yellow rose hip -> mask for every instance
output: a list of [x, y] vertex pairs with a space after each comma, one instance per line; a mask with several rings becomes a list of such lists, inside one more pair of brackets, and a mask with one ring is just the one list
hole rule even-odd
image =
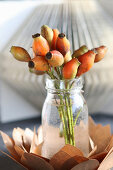
[[71, 52], [69, 51], [65, 54], [64, 59], [64, 63], [66, 63], [72, 59]]
[[86, 53], [87, 51], [88, 53], [88, 49], [87, 46], [84, 45], [82, 46], [77, 50], [76, 49], [72, 55], [72, 58], [76, 58]]
[[53, 31], [49, 26], [45, 25], [44, 24], [41, 28], [41, 34], [47, 41], [50, 47], [51, 48], [53, 37]]
[[15, 59], [23, 62], [27, 62], [31, 60], [31, 58], [29, 54], [24, 48], [17, 46], [12, 46], [10, 50], [11, 54], [13, 55]]

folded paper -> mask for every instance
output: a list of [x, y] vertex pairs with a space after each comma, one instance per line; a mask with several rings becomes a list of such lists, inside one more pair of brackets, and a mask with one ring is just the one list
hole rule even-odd
[[66, 145], [57, 152], [50, 160], [41, 156], [41, 151], [43, 143], [42, 127], [41, 125], [36, 133], [35, 127], [33, 131], [28, 128], [24, 130], [18, 127], [13, 129], [12, 136], [12, 138], [3, 132], [2, 131], [0, 132], [4, 143], [6, 147], [10, 154], [11, 155], [7, 155], [9, 158], [15, 161], [24, 168], [24, 167], [29, 170], [65, 170], [77, 170], [85, 168], [85, 170], [96, 170], [94, 169], [103, 170], [107, 170], [113, 167], [113, 135], [111, 134], [110, 127], [109, 125], [103, 126], [100, 124], [95, 125], [95, 123], [90, 116], [89, 119], [89, 144], [90, 144], [89, 148], [90, 152], [87, 157], [85, 157], [80, 149], [68, 144]]

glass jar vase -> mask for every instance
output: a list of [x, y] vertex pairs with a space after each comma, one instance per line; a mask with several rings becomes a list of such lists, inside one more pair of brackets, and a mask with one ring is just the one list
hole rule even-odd
[[70, 144], [77, 147], [82, 150], [82, 152], [86, 155], [88, 154], [89, 150], [89, 146], [88, 125], [88, 110], [86, 102], [82, 94], [82, 87], [83, 87], [81, 78], [77, 78], [79, 79], [65, 80], [57, 80], [47, 79], [46, 83], [47, 95], [47, 96], [44, 103], [42, 113], [42, 123], [44, 142], [42, 148], [42, 156], [47, 157], [45, 158], [50, 158], [57, 152], [66, 144]]

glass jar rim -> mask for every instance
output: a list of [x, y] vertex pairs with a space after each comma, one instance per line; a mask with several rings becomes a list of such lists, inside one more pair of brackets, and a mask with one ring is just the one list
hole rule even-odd
[[[71, 79], [62, 80], [58, 79], [52, 79], [48, 77], [47, 76], [46, 83], [46, 88], [47, 92], [49, 90], [60, 92], [64, 91], [63, 92], [65, 91], [70, 92], [68, 91], [72, 91], [75, 90], [73, 91], [77, 90], [80, 91], [82, 89], [83, 85], [83, 78], [82, 77]], [[58, 83], [59, 87], [60, 88], [56, 88], [56, 83]], [[70, 88], [66, 88], [66, 85], [70, 86]]]

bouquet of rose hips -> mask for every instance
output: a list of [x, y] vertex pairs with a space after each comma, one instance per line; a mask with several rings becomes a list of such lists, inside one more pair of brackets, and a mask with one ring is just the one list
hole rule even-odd
[[[81, 46], [78, 50], [75, 50], [72, 55], [70, 49], [70, 43], [65, 34], [64, 33], [60, 33], [58, 29], [52, 29], [48, 26], [44, 24], [41, 28], [41, 34], [37, 33], [37, 34], [32, 35], [33, 41], [32, 47], [33, 51], [33, 56], [35, 57], [31, 58], [29, 54], [24, 48], [16, 46], [12, 46], [10, 51], [17, 60], [24, 62], [28, 62], [29, 70], [31, 72], [38, 75], [48, 74], [51, 79], [65, 80], [71, 80], [75, 78], [79, 77], [86, 72], [90, 70], [95, 62], [99, 62], [105, 55], [107, 51], [107, 47], [103, 46], [89, 50], [87, 46], [85, 45]], [[65, 139], [65, 144], [71, 144], [75, 146], [74, 132], [74, 128], [81, 110], [77, 113], [75, 120], [73, 120], [72, 105], [70, 97], [68, 93], [64, 95], [59, 93], [58, 95], [60, 100], [60, 105], [57, 107], [60, 118], [63, 124], [63, 135]], [[69, 90], [72, 88], [72, 84], [68, 84], [68, 81], [64, 84], [66, 85], [66, 89]], [[56, 89], [60, 89], [60, 86], [56, 81], [55, 86]]]

